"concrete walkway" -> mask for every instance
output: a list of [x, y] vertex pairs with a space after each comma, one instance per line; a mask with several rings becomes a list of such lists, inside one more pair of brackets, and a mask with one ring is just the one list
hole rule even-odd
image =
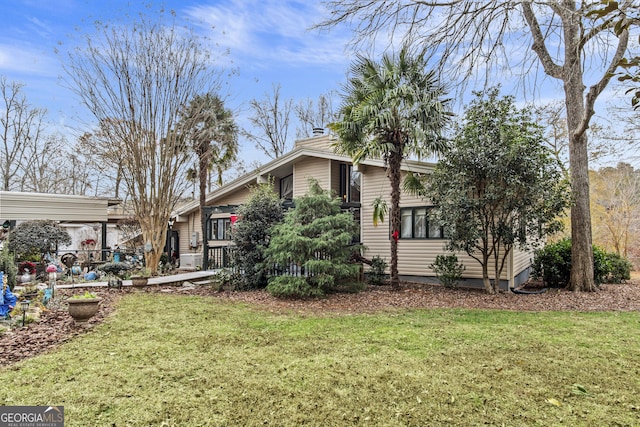
[[[184, 282], [196, 282], [208, 280], [217, 274], [217, 270], [209, 270], [207, 271], [202, 271], [186, 272], [167, 276], [151, 277], [148, 281], [148, 285], [175, 286], [182, 286]], [[72, 284], [56, 285], [56, 289], [87, 288], [107, 287], [107, 282], [92, 281]], [[123, 280], [123, 286], [131, 286], [131, 280]]]

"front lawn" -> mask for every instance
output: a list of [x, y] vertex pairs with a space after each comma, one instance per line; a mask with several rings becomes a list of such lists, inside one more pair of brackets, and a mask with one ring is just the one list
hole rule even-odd
[[369, 425], [373, 426], [504, 425], [514, 426], [585, 425], [640, 425], [640, 312], [581, 313], [577, 312], [518, 312], [487, 310], [418, 309], [355, 315], [276, 313], [245, 304], [204, 297], [137, 293], [123, 297], [113, 317], [83, 336], [79, 336], [52, 352], [0, 369], [0, 405], [64, 405], [66, 426], [300, 426]]

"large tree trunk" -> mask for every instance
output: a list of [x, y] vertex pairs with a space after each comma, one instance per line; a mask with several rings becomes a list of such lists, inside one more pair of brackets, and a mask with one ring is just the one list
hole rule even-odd
[[565, 18], [564, 26], [565, 44], [564, 85], [567, 122], [569, 134], [569, 154], [572, 192], [574, 196], [574, 203], [571, 210], [572, 257], [570, 281], [568, 288], [575, 291], [594, 291], [596, 288], [594, 279], [589, 184], [587, 134], [580, 130], [585, 112], [585, 108], [583, 95], [584, 89], [582, 66], [578, 46], [580, 42], [580, 33], [579, 18], [571, 15], [572, 22]]
[[401, 220], [400, 215], [400, 197], [401, 167], [402, 155], [400, 151], [390, 153], [388, 161], [388, 176], [390, 181], [391, 191], [391, 199], [390, 222], [392, 236], [390, 240], [391, 255], [390, 276], [390, 284], [394, 290], [399, 290], [398, 255], [398, 241], [399, 237]]

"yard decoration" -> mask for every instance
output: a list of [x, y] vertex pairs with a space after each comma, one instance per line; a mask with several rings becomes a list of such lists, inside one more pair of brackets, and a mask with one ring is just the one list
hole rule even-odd
[[8, 315], [15, 306], [17, 301], [17, 297], [13, 294], [9, 288], [8, 283], [7, 276], [4, 272], [0, 271], [0, 280], [2, 291], [0, 294], [0, 317], [7, 317]]
[[125, 263], [121, 262], [110, 262], [102, 265], [98, 267], [98, 270], [104, 271], [109, 276], [108, 283], [108, 287], [116, 287], [118, 288], [122, 286], [122, 275], [130, 269], [129, 265]]
[[94, 294], [87, 291], [83, 294], [74, 296], [68, 299], [68, 312], [77, 324], [84, 324], [98, 312], [99, 306], [101, 299]]

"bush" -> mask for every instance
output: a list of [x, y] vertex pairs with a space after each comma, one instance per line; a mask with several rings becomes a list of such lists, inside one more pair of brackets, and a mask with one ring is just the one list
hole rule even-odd
[[434, 263], [430, 264], [430, 268], [434, 270], [438, 279], [443, 286], [447, 288], [456, 288], [465, 268], [463, 264], [458, 262], [458, 257], [454, 254], [450, 255], [437, 255]]
[[[359, 232], [359, 227], [352, 214], [341, 210], [341, 200], [335, 197], [328, 191], [322, 189], [317, 181], [311, 179], [309, 192], [305, 196], [295, 199], [295, 207], [288, 211], [283, 222], [272, 227], [270, 245], [264, 250], [265, 260], [263, 264], [265, 270], [270, 266], [292, 266], [305, 276], [270, 278], [267, 290], [275, 296], [297, 296], [301, 297], [318, 296], [328, 292], [336, 292], [348, 288], [351, 292], [355, 287], [343, 285], [355, 279], [360, 271], [360, 265], [351, 262], [354, 253], [361, 253], [361, 245], [352, 243], [354, 236]], [[275, 285], [271, 287], [271, 281], [276, 281]], [[305, 280], [304, 286], [300, 280]]]
[[596, 285], [598, 286], [603, 283], [605, 283], [609, 275], [610, 269], [608, 258], [608, 254], [601, 248], [593, 244], [594, 271], [594, 280]]
[[[537, 251], [532, 266], [532, 277], [542, 279], [545, 284], [550, 287], [564, 287], [568, 285], [570, 279], [571, 259], [571, 241], [568, 237], [555, 243], [547, 245], [542, 249]], [[612, 253], [608, 253], [598, 246], [593, 245], [594, 265], [594, 280], [597, 286], [603, 283], [620, 283], [630, 278], [630, 273], [631, 265], [629, 261], [619, 255]]]
[[372, 258], [371, 268], [367, 274], [367, 280], [369, 284], [377, 286], [381, 285], [385, 282], [386, 278], [386, 272], [387, 264], [385, 260], [377, 255]]
[[265, 257], [264, 252], [271, 239], [271, 226], [282, 222], [284, 214], [280, 200], [273, 190], [273, 182], [269, 184], [259, 185], [251, 190], [251, 195], [248, 201], [240, 207], [237, 213], [239, 218], [232, 228], [232, 235], [236, 248], [234, 264], [237, 269], [243, 272], [243, 276], [234, 281], [234, 287], [240, 290], [262, 288], [266, 287], [268, 278], [266, 270], [262, 265]]
[[7, 284], [12, 292], [16, 284], [16, 278], [18, 271], [13, 254], [9, 250], [8, 245], [5, 244], [0, 251], [0, 271], [4, 271], [7, 279]]
[[273, 296], [281, 298], [299, 298], [318, 297], [323, 295], [323, 291], [319, 287], [312, 286], [308, 283], [305, 277], [295, 276], [279, 276], [271, 279], [266, 289]]
[[630, 280], [630, 273], [632, 266], [631, 262], [627, 259], [617, 254], [613, 253], [608, 253], [607, 257], [609, 265], [609, 275], [606, 281], [608, 283], [623, 283], [627, 280]]
[[41, 255], [48, 254], [55, 252], [59, 246], [72, 244], [72, 239], [68, 232], [53, 221], [34, 220], [21, 223], [9, 233], [9, 250], [21, 259], [26, 259], [34, 254], [38, 254], [37, 260], [40, 261]]

